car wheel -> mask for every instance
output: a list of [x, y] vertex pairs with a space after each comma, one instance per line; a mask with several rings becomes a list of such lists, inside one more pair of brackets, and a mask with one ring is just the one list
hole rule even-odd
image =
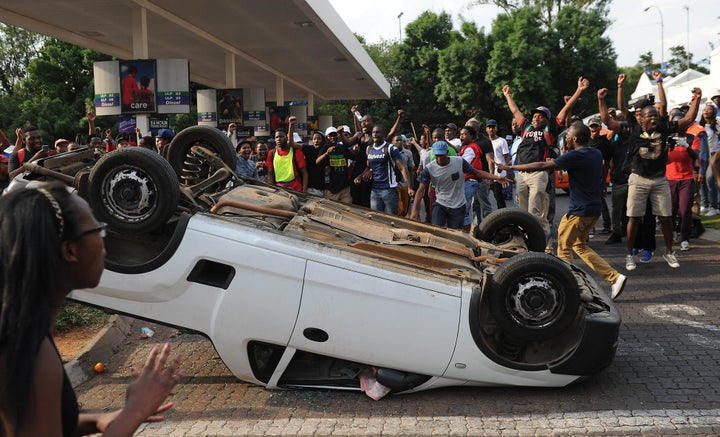
[[182, 184], [192, 186], [204, 180], [212, 173], [208, 163], [197, 158], [191, 151], [192, 146], [202, 146], [219, 156], [225, 164], [234, 170], [236, 166], [236, 155], [231, 141], [224, 133], [215, 128], [203, 126], [193, 126], [183, 130], [176, 135], [167, 149], [167, 159]]
[[557, 258], [543, 253], [527, 253], [514, 256], [498, 268], [490, 280], [489, 297], [492, 313], [505, 333], [518, 339], [540, 341], [549, 339], [562, 333], [577, 319], [580, 308], [580, 289], [576, 279], [570, 268]]
[[123, 232], [145, 233], [161, 227], [174, 213], [179, 201], [180, 192], [177, 176], [167, 161], [155, 152], [141, 148], [125, 148], [106, 154], [100, 158], [91, 171], [89, 181], [88, 200], [98, 220], [107, 222], [111, 229]]
[[515, 208], [502, 208], [491, 213], [480, 222], [475, 234], [477, 238], [507, 250], [522, 250], [536, 252], [544, 252], [546, 244], [546, 236], [541, 223], [536, 217], [526, 211]]

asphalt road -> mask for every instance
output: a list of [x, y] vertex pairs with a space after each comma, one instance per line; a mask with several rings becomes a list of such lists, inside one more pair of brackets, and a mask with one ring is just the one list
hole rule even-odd
[[[609, 368], [594, 376], [568, 387], [553, 389], [523, 388], [457, 388], [433, 390], [415, 394], [391, 396], [376, 402], [358, 392], [336, 392], [321, 390], [271, 391], [237, 380], [226, 368], [209, 342], [200, 336], [185, 334], [173, 337], [174, 330], [134, 320], [129, 337], [115, 347], [117, 352], [105, 362], [108, 371], [91, 379], [76, 389], [85, 410], [98, 411], [95, 407], [117, 408], [122, 405], [131, 365], [141, 366], [151, 346], [169, 341], [185, 355], [184, 365], [188, 375], [170, 396], [175, 405], [164, 422], [143, 426], [137, 436], [219, 435], [250, 436], [281, 435], [385, 435], [446, 435], [531, 436], [580, 435], [720, 435], [720, 308], [717, 292], [720, 281], [720, 239], [706, 234], [706, 238], [691, 240], [691, 251], [677, 253], [681, 268], [672, 269], [658, 256], [629, 273], [624, 271], [624, 245], [604, 245], [605, 236], [596, 236], [590, 244], [614, 266], [629, 276], [629, 282], [618, 303], [623, 319], [617, 356]], [[142, 340], [138, 337], [141, 326], [151, 326], [156, 332], [152, 339]], [[567, 196], [559, 198], [558, 211], [566, 212]]]

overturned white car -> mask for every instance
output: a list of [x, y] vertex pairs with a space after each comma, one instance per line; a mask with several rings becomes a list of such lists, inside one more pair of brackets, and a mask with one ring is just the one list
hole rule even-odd
[[193, 127], [178, 133], [165, 156], [133, 147], [105, 154], [87, 148], [54, 156], [25, 167], [27, 171], [13, 182], [11, 190], [36, 181], [62, 180], [90, 202], [98, 219], [108, 223], [106, 271], [97, 289], [73, 291], [71, 298], [126, 314], [200, 332], [208, 337], [229, 369], [240, 379], [269, 387], [324, 387], [359, 390], [363, 376], [369, 374], [394, 394], [452, 385], [563, 386], [608, 367], [616, 352], [620, 317], [610, 298], [580, 269], [543, 252], [546, 240], [538, 220], [521, 210], [504, 208], [488, 216], [471, 235], [437, 227], [240, 178], [233, 173], [235, 156], [226, 136], [211, 128]]

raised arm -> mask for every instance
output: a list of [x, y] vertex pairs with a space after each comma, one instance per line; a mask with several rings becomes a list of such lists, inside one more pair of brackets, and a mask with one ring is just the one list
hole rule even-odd
[[0, 131], [0, 145], [1, 145], [3, 149], [5, 149], [11, 146], [11, 144], [8, 137], [7, 136], [1, 129]]
[[290, 116], [288, 119], [288, 131], [287, 133], [289, 146], [294, 149], [298, 150], [302, 149], [302, 145], [300, 144], [295, 143], [293, 138], [294, 136], [294, 126], [297, 120], [295, 116]]
[[692, 96], [691, 100], [690, 107], [684, 118], [678, 121], [678, 131], [680, 132], [684, 131], [691, 125], [698, 115], [700, 102], [702, 95], [701, 89], [696, 87], [692, 91]]
[[608, 128], [614, 132], [619, 132], [621, 127], [620, 123], [609, 115], [607, 106], [605, 100], [608, 91], [607, 88], [603, 88], [598, 91], [598, 104], [600, 116], [602, 121]]
[[570, 113], [582, 94], [590, 85], [589, 80], [580, 76], [578, 78], [577, 87], [575, 91], [558, 114], [557, 119], [564, 123], [567, 114]]
[[658, 71], [653, 71], [653, 78], [656, 82], [658, 95], [658, 101], [656, 104], [660, 116], [667, 116], [667, 101], [663, 84], [663, 80], [662, 73]]
[[525, 119], [524, 113], [522, 113], [512, 97], [510, 86], [506, 84], [503, 86], [502, 91], [506, 99], [509, 108], [512, 114], [519, 124]]
[[395, 122], [392, 127], [388, 133], [386, 137], [386, 140], [391, 140], [393, 136], [395, 136], [396, 132], [398, 129], [403, 118], [404, 118], [405, 112], [403, 109], [398, 109], [397, 113], [398, 115]]
[[92, 137], [95, 133], [95, 123], [96, 115], [92, 110], [88, 110], [86, 115], [88, 122], [88, 135]]
[[628, 75], [622, 73], [618, 75], [617, 84], [618, 91], [617, 94], [617, 106], [621, 113], [624, 118], [627, 119], [629, 113], [626, 104], [624, 97], [624, 84]]

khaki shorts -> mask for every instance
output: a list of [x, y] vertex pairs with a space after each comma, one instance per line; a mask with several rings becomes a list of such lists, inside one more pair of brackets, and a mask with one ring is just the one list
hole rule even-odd
[[665, 176], [654, 178], [647, 178], [633, 173], [629, 175], [628, 186], [627, 211], [627, 217], [644, 217], [646, 210], [646, 206], [649, 198], [652, 208], [652, 214], [661, 217], [670, 217], [672, 214], [671, 194], [669, 184]]

